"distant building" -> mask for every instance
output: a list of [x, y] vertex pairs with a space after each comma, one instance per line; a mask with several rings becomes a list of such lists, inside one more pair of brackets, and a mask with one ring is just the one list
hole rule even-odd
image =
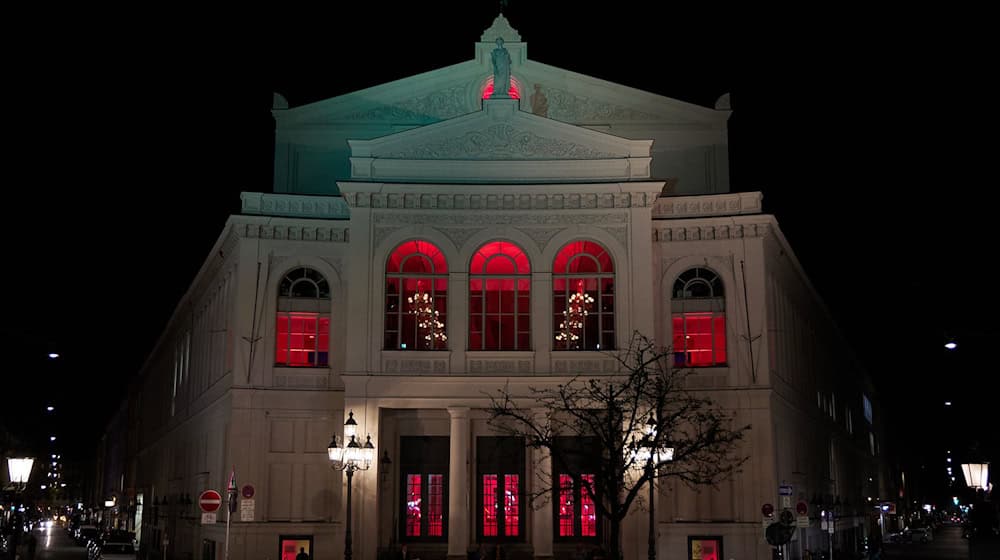
[[[782, 510], [780, 486], [790, 486], [789, 507], [809, 503], [810, 528], [797, 530], [790, 557], [828, 546], [818, 513], [838, 503], [835, 540], [845, 551], [857, 545], [878, 517], [874, 504], [893, 496], [882, 455], [882, 421], [877, 395], [800, 266], [773, 216], [762, 213], [760, 192], [729, 193], [727, 110], [700, 107], [532, 61], [520, 37], [501, 16], [482, 34], [474, 60], [293, 109], [277, 94], [274, 193], [243, 193], [243, 213], [230, 218], [134, 383], [129, 398], [129, 445], [104, 445], [128, 453], [119, 495], [134, 502], [144, 558], [204, 558], [221, 556], [226, 532], [223, 512], [214, 524], [202, 525], [196, 497], [209, 487], [223, 492], [234, 466], [238, 485], [254, 487], [233, 517], [230, 558], [292, 560], [301, 547], [321, 560], [343, 556], [346, 479], [327, 461], [326, 446], [352, 412], [362, 441], [370, 434], [378, 449], [372, 469], [354, 476], [353, 549], [356, 559], [373, 560], [402, 543], [421, 559], [464, 558], [478, 543], [503, 544], [508, 558], [569, 558], [579, 546], [600, 547], [606, 529], [576, 490], [562, 491], [538, 511], [521, 499], [531, 483], [529, 450], [496, 437], [485, 424], [485, 394], [500, 387], [557, 384], [576, 374], [601, 375], [614, 371], [608, 355], [638, 330], [673, 348], [676, 366], [696, 368], [689, 388], [706, 393], [753, 427], [742, 451], [751, 457], [742, 474], [712, 490], [663, 485], [656, 500], [658, 558], [768, 558], [760, 509], [767, 502]], [[577, 293], [592, 297], [590, 313], [566, 344], [560, 324], [568, 301]], [[625, 526], [625, 557], [645, 557], [648, 524], [638, 510]], [[511, 60], [509, 97], [495, 95], [491, 59], [500, 36]], [[425, 315], [409, 299], [427, 302]]]

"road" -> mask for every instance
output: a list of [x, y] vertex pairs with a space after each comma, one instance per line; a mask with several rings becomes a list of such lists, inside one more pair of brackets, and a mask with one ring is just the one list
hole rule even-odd
[[83, 546], [77, 545], [67, 532], [64, 527], [54, 526], [50, 528], [36, 529], [35, 534], [37, 541], [36, 560], [87, 560], [86, 550]]
[[954, 525], [943, 525], [935, 532], [933, 541], [924, 544], [918, 543], [901, 543], [885, 545], [885, 552], [882, 558], [894, 560], [963, 560], [969, 558], [969, 541], [962, 538], [962, 531], [960, 526]]

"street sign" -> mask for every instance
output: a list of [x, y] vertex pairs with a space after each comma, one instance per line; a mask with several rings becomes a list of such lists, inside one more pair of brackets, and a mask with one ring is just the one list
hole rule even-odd
[[213, 524], [217, 522], [217, 514], [213, 512], [211, 513], [203, 512], [201, 522], [204, 525], [209, 524]]
[[774, 506], [770, 503], [766, 503], [762, 505], [761, 511], [763, 515], [769, 517], [773, 515], [774, 510]]
[[798, 516], [796, 519], [796, 527], [803, 528], [809, 528], [809, 518], [806, 516]]
[[793, 493], [793, 485], [779, 485], [779, 496], [791, 496]]
[[222, 502], [221, 494], [214, 490], [205, 490], [199, 497], [199, 504], [203, 512], [212, 513], [218, 510]]
[[255, 494], [255, 488], [251, 485], [247, 484], [242, 487], [242, 494], [243, 498], [248, 499], [253, 498]]
[[789, 508], [791, 507], [790, 496], [781, 496], [781, 507], [784, 508]]
[[796, 511], [799, 515], [804, 516], [808, 514], [808, 504], [804, 501], [799, 501], [796, 505]]
[[786, 509], [780, 512], [779, 519], [780, 523], [790, 526], [794, 524], [794, 516], [790, 510]]
[[255, 501], [252, 499], [247, 499], [240, 502], [241, 521], [246, 522], [253, 522], [255, 513]]

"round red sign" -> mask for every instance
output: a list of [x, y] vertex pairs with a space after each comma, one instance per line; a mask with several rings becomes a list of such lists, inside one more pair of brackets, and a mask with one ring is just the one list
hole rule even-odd
[[241, 492], [243, 497], [247, 499], [253, 498], [255, 494], [255, 488], [251, 485], [248, 484], [243, 486]]
[[222, 502], [220, 494], [214, 490], [205, 490], [199, 497], [199, 504], [202, 510], [207, 513], [211, 513], [218, 510]]
[[796, 505], [796, 512], [800, 515], [806, 515], [808, 512], [808, 507], [807, 503], [803, 501], [799, 501]]
[[774, 506], [770, 503], [766, 503], [762, 506], [761, 511], [763, 515], [769, 517], [773, 515], [774, 510]]

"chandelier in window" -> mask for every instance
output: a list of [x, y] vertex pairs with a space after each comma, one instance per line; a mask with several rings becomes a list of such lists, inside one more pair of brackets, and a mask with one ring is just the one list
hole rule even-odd
[[433, 297], [423, 290], [422, 282], [418, 280], [416, 291], [413, 295], [408, 297], [409, 311], [416, 316], [418, 329], [426, 333], [423, 338], [428, 341], [428, 345], [432, 348], [438, 343], [444, 343], [447, 339], [444, 323], [440, 321], [438, 311], [434, 309]]
[[584, 285], [582, 280], [578, 282], [577, 291], [570, 295], [567, 304], [567, 309], [563, 311], [564, 319], [559, 326], [559, 331], [556, 335], [556, 340], [562, 342], [566, 348], [575, 348], [578, 344], [585, 320], [594, 302], [594, 298], [584, 292]]

